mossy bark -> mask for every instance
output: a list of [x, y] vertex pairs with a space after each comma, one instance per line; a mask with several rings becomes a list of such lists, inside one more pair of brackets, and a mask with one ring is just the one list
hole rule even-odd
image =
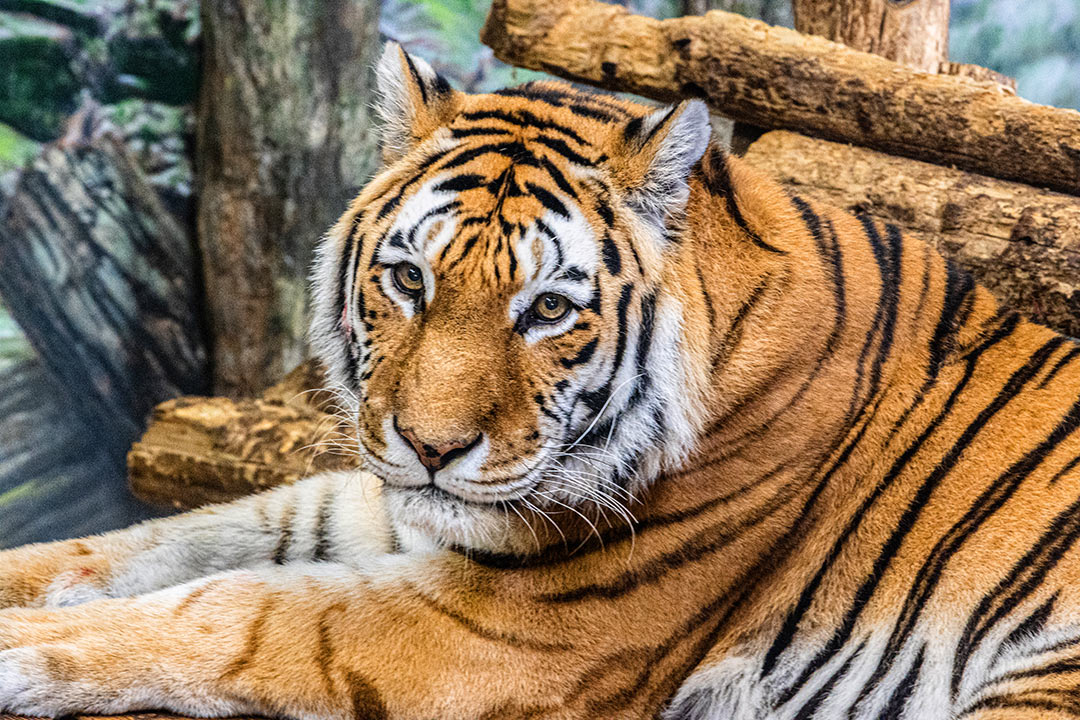
[[21, 175], [14, 195], [6, 201], [0, 219], [0, 295], [46, 367], [64, 388], [70, 404], [80, 413], [116, 466], [122, 469], [124, 454], [142, 430], [152, 408], [165, 399], [206, 390], [206, 352], [199, 308], [199, 286], [193, 242], [169, 214], [127, 150], [117, 139], [104, 134], [77, 146], [50, 145]]

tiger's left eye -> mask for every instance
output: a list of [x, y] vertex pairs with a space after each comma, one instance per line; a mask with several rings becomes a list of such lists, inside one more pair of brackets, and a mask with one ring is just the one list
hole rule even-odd
[[410, 263], [402, 262], [393, 267], [393, 277], [396, 285], [401, 292], [411, 296], [418, 296], [422, 291], [424, 286], [423, 279], [423, 273], [418, 267]]
[[551, 323], [563, 319], [570, 311], [571, 305], [568, 299], [564, 296], [552, 293], [545, 293], [537, 298], [532, 307], [532, 311], [535, 316], [542, 321]]

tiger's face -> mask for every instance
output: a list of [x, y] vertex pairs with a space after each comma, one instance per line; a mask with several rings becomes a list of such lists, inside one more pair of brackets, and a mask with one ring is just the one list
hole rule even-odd
[[353, 399], [359, 449], [366, 466], [384, 480], [384, 493], [394, 522], [441, 543], [526, 554], [541, 545], [537, 532], [565, 534], [573, 525], [630, 521], [635, 496], [667, 465], [687, 453], [700, 424], [694, 409], [699, 382], [682, 360], [680, 294], [667, 286], [691, 169], [704, 152], [710, 133], [706, 111], [698, 102], [658, 111], [556, 84], [531, 85], [490, 95], [467, 96], [452, 90], [429, 66], [390, 44], [378, 68], [384, 121], [384, 168], [348, 210], [322, 247], [315, 278], [316, 304], [312, 338], [335, 383]]

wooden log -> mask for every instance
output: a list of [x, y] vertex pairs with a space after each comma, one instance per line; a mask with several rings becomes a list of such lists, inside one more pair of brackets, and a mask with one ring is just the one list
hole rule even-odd
[[776, 177], [795, 192], [856, 212], [863, 212], [900, 226], [905, 232], [921, 237], [966, 268], [1008, 304], [1038, 321], [1074, 337], [1080, 337], [1080, 198], [1041, 190], [1023, 184], [993, 179], [961, 171], [781, 131], [769, 132], [752, 144], [743, 159]]
[[857, 50], [873, 53], [924, 72], [937, 73], [948, 60], [949, 0], [910, 0], [900, 3], [893, 0], [793, 0], [795, 27], [799, 32], [816, 35], [842, 43]]
[[0, 295], [47, 368], [64, 389], [67, 403], [78, 411], [118, 470], [122, 470], [125, 452], [142, 431], [152, 407], [168, 398], [207, 390], [207, 358], [199, 309], [199, 288], [193, 244], [163, 205], [122, 143], [106, 134], [77, 145], [49, 145], [24, 173], [0, 214]]
[[257, 395], [306, 356], [307, 277], [316, 240], [328, 229], [372, 172], [378, 154], [369, 112], [373, 86], [372, 68], [378, 49], [378, 0], [331, 0], [315, 3], [292, 0], [269, 3], [219, 0], [201, 3], [204, 57], [197, 132], [199, 196], [198, 224], [214, 350], [215, 393], [236, 397]]
[[135, 495], [146, 502], [180, 508], [191, 508], [210, 503], [227, 501], [247, 494], [297, 480], [315, 472], [356, 467], [355, 441], [339, 417], [328, 412], [334, 408], [332, 395], [307, 390], [322, 387], [321, 372], [312, 360], [292, 373], [262, 399], [236, 401], [220, 397], [206, 398], [190, 397], [167, 402], [157, 408], [150, 426], [128, 455], [129, 481]]
[[503, 61], [614, 90], [631, 92], [668, 102], [684, 97], [703, 97], [721, 114], [759, 127], [789, 129], [945, 165], [953, 165], [995, 176], [1080, 195], [1080, 112], [1035, 105], [1003, 91], [997, 84], [949, 75], [931, 75], [823, 39], [722, 12], [660, 21], [630, 14], [624, 7], [591, 0], [494, 0], [481, 37]]

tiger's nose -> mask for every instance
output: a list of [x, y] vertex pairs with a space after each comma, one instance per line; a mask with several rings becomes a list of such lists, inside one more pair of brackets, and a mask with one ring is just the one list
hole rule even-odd
[[421, 462], [431, 475], [445, 467], [457, 458], [465, 455], [479, 443], [481, 437], [479, 433], [469, 441], [453, 441], [441, 443], [424, 443], [413, 430], [400, 427], [394, 418], [394, 426], [399, 435], [411, 446]]

